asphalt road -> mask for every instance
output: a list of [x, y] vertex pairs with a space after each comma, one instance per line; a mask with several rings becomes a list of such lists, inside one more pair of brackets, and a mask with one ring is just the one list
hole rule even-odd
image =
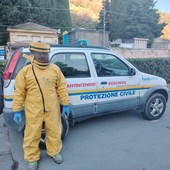
[[[156, 121], [149, 121], [144, 119], [141, 114], [136, 111], [121, 112], [106, 116], [96, 118], [82, 122], [71, 128], [68, 135], [63, 142], [63, 147], [62, 152], [64, 159], [64, 163], [60, 165], [55, 164], [53, 160], [48, 157], [45, 150], [41, 150], [41, 159], [39, 165], [39, 170], [112, 170], [170, 170], [170, 102], [169, 100], [166, 111], [162, 118]], [[9, 135], [13, 158], [16, 163], [13, 170], [27, 170], [27, 162], [24, 161], [23, 155], [22, 142], [23, 142], [22, 135], [11, 129], [10, 128]]]

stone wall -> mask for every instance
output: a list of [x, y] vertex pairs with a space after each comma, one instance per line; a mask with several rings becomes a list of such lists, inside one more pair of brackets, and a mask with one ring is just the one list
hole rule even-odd
[[112, 50], [119, 55], [123, 56], [125, 58], [160, 58], [169, 57], [170, 59], [170, 49], [152, 49], [154, 48], [146, 49], [129, 49], [115, 48], [111, 48], [111, 50]]

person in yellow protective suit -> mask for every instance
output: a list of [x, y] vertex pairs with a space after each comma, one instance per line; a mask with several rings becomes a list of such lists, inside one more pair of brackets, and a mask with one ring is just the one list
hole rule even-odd
[[27, 65], [21, 69], [18, 73], [16, 77], [15, 84], [15, 88], [13, 100], [14, 121], [18, 123], [22, 123], [22, 115], [21, 110], [24, 104], [25, 115], [26, 119], [24, 137], [24, 142], [23, 146], [24, 152], [24, 157], [28, 162], [28, 170], [34, 170], [38, 169], [38, 161], [40, 158], [40, 153], [39, 144], [41, 136], [42, 126], [43, 122], [45, 125], [47, 154], [54, 159], [55, 163], [62, 163], [63, 159], [60, 153], [62, 147], [61, 134], [61, 125], [60, 102], [63, 106], [63, 114], [69, 115], [69, 99], [67, 91], [67, 84], [65, 79], [62, 73], [59, 68], [55, 65], [49, 63], [49, 57], [50, 45], [38, 42], [31, 42], [29, 48], [29, 49], [33, 55], [32, 59], [31, 64]]

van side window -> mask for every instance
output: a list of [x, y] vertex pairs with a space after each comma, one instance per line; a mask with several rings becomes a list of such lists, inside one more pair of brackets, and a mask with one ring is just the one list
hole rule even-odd
[[92, 53], [91, 55], [98, 77], [102, 77], [115, 76], [128, 76], [129, 74], [129, 68], [124, 62], [120, 60], [116, 57], [112, 55], [108, 54]]
[[51, 59], [51, 63], [53, 63], [57, 65], [59, 67], [66, 78], [77, 78], [90, 77], [90, 73], [88, 65], [86, 59], [85, 54], [81, 53], [56, 53]]

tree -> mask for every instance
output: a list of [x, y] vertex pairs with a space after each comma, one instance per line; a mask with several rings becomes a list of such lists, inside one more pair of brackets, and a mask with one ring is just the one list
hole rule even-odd
[[61, 31], [70, 30], [72, 26], [71, 22], [71, 18], [69, 8], [69, 4], [68, 0], [40, 0], [42, 1], [36, 0], [1, 0], [0, 3], [0, 17], [1, 15], [0, 22], [0, 43], [1, 45], [5, 45], [7, 40], [5, 34], [6, 36], [6, 29], [8, 26], [15, 25], [28, 22], [29, 21], [56, 29], [61, 29]]
[[149, 40], [149, 41], [148, 45], [151, 46], [151, 44], [154, 38], [159, 37], [161, 34], [162, 29], [164, 28], [166, 24], [164, 23], [159, 23], [160, 19], [160, 14], [159, 16], [158, 10], [155, 9], [155, 4], [153, 0], [142, 0], [144, 1], [136, 0], [129, 0], [126, 6], [126, 12], [127, 16], [125, 20], [125, 24], [126, 26], [123, 33], [125, 39], [129, 39], [137, 37], [140, 38], [148, 38]]
[[121, 34], [124, 32], [125, 20], [126, 16], [127, 17], [125, 13], [126, 9], [125, 6], [125, 2], [127, 1], [123, 0], [118, 0], [120, 1], [115, 0], [111, 0], [110, 18], [109, 23], [110, 21], [110, 36], [109, 38], [111, 41], [116, 39], [121, 38], [125, 35]]
[[101, 30], [99, 29], [104, 29], [104, 23], [105, 25], [105, 31], [110, 31], [110, 25], [109, 21], [110, 17], [110, 1], [108, 0], [103, 0], [102, 2], [103, 6], [101, 12], [100, 10], [99, 19], [99, 23], [97, 25], [97, 29]]
[[[110, 37], [109, 38], [111, 41], [119, 38], [124, 39], [143, 38], [148, 38], [149, 40], [149, 46], [150, 46], [154, 38], [158, 37], [160, 36], [162, 31], [166, 24], [164, 23], [160, 23], [160, 15], [156, 9], [155, 8], [155, 3], [157, 3], [153, 0], [127, 0], [129, 1], [123, 0], [111, 0], [111, 3], [109, 11], [109, 22], [105, 25], [107, 25], [106, 29], [111, 32], [110, 33]], [[103, 8], [100, 13], [99, 20], [98, 29], [103, 27]], [[102, 3], [107, 2], [107, 0]]]
[[36, 23], [53, 28], [57, 29], [61, 29], [63, 31], [68, 31], [72, 28], [71, 19], [69, 8], [69, 4], [68, 0], [61, 0], [63, 1], [57, 0], [40, 0], [42, 1], [37, 0], [33, 0], [31, 3], [31, 20]]
[[7, 26], [9, 26], [16, 25], [21, 23], [26, 22], [28, 21], [28, 17], [29, 9], [27, 8], [23, 8], [24, 6], [28, 6], [29, 4], [30, 3], [26, 0], [19, 0], [15, 1], [9, 0], [1, 0], [0, 5], [0, 38], [0, 43], [1, 45], [6, 43], [7, 39], [7, 35], [6, 30]]

